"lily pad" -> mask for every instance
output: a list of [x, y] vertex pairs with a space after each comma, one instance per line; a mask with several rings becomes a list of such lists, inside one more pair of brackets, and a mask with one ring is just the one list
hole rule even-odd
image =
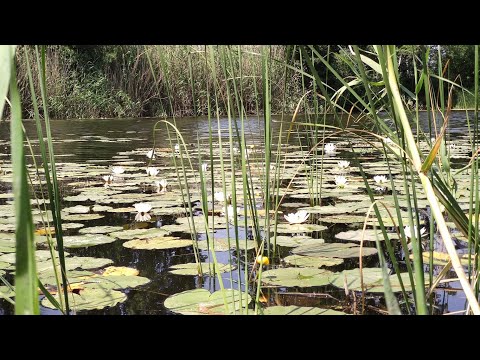
[[79, 230], [80, 235], [81, 234], [105, 234], [117, 231], [119, 231], [123, 230], [123, 226], [110, 226], [106, 225], [108, 226], [99, 226], [84, 228]]
[[0, 299], [7, 297], [10, 298], [15, 296], [15, 292], [13, 290], [6, 286], [0, 286]]
[[[360, 272], [359, 268], [349, 270], [345, 270], [339, 273], [332, 274], [329, 279], [330, 283], [335, 286], [341, 288], [345, 288], [345, 283], [349, 290], [361, 291]], [[364, 291], [378, 293], [383, 293], [384, 291], [381, 268], [362, 268], [363, 277]], [[391, 287], [393, 292], [397, 292], [401, 291], [400, 283], [396, 274], [389, 276]], [[412, 290], [408, 273], [401, 273], [400, 275], [406, 291]]]
[[[184, 264], [179, 264], [171, 266], [169, 272], [176, 275], [198, 275], [198, 264], [194, 263], [188, 263]], [[201, 266], [203, 275], [213, 275], [217, 273], [221, 273], [230, 271], [233, 269], [229, 264], [217, 263], [218, 266], [214, 268], [214, 263], [200, 263], [199, 265]]]
[[292, 306], [273, 306], [269, 307], [264, 310], [264, 315], [348, 315], [343, 312], [330, 309], [326, 309], [314, 307], [303, 307], [291, 305]]
[[[107, 307], [111, 307], [123, 302], [127, 299], [127, 296], [123, 293], [119, 291], [109, 289], [97, 288], [86, 288], [80, 291], [80, 294], [73, 293], [69, 293], [69, 299], [72, 309], [79, 311], [99, 309], [103, 309]], [[42, 306], [53, 309], [56, 307], [45, 297], [41, 302]], [[57, 301], [60, 301], [56, 295]]]
[[[313, 224], [297, 224], [279, 223], [281, 224], [277, 224], [277, 233], [310, 233], [316, 231], [322, 231], [327, 229], [327, 227], [323, 225]], [[270, 225], [272, 226], [270, 228], [272, 232], [274, 229], [274, 225]]]
[[328, 279], [332, 272], [323, 269], [305, 268], [277, 268], [279, 269], [268, 270], [262, 273], [262, 283], [275, 286], [294, 287], [305, 287], [322, 286], [329, 283]]
[[87, 247], [106, 244], [114, 242], [116, 239], [113, 237], [101, 234], [84, 234], [77, 236], [65, 236], [63, 239], [65, 248], [78, 248]]
[[104, 215], [96, 214], [67, 214], [69, 215], [64, 215], [63, 214], [62, 219], [70, 221], [86, 221], [100, 219], [104, 217]]
[[[323, 243], [325, 241], [322, 239], [315, 239], [311, 237], [298, 235], [299, 236], [277, 236], [276, 239], [276, 245], [287, 247], [296, 247], [304, 245], [313, 244]], [[274, 240], [272, 236], [270, 240], [272, 244]]]
[[320, 220], [325, 223], [339, 223], [344, 224], [359, 223], [363, 223], [365, 220], [365, 216], [356, 215], [348, 214], [340, 214], [342, 215], [332, 216], [326, 216], [321, 218]]
[[90, 207], [88, 206], [78, 205], [76, 206], [70, 207], [62, 209], [62, 212], [69, 214], [86, 214], [90, 212]]
[[[341, 258], [350, 258], [359, 257], [360, 251], [360, 246], [355, 244], [349, 243], [326, 243], [322, 244], [305, 245], [296, 248], [291, 251], [295, 254], [302, 255], [318, 257]], [[367, 256], [372, 255], [378, 253], [376, 248], [363, 247], [362, 252], [362, 256]]]
[[[360, 229], [358, 230], [352, 230], [344, 232], [339, 233], [335, 235], [335, 238], [342, 240], [360, 242], [362, 239], [362, 235], [363, 231]], [[384, 241], [383, 233], [379, 230], [370, 229], [366, 229], [364, 233], [363, 240], [366, 241], [375, 242], [377, 236], [379, 241]], [[398, 239], [398, 235], [395, 233], [387, 233], [390, 240], [394, 239]]]
[[147, 239], [157, 237], [166, 236], [170, 234], [170, 232], [162, 228], [151, 228], [149, 229], [132, 229], [113, 232], [109, 234], [109, 236], [123, 240], [140, 239]]
[[84, 283], [85, 289], [90, 288], [95, 288], [108, 289], [119, 290], [129, 288], [135, 288], [139, 286], [144, 285], [150, 282], [149, 278], [139, 276], [127, 275], [111, 275], [107, 276], [94, 276], [88, 279], [85, 279]]
[[[240, 313], [240, 295], [237, 290], [229, 289], [225, 289], [225, 296], [227, 301], [228, 309], [225, 306], [222, 290], [219, 290], [211, 294], [207, 289], [196, 289], [194, 290], [190, 290], [175, 294], [167, 298], [164, 303], [164, 306], [172, 312], [188, 315], [224, 315], [236, 313]], [[247, 294], [247, 298], [245, 298], [245, 294], [242, 293], [243, 300], [241, 305], [246, 306], [251, 300], [251, 296]], [[242, 313], [246, 313], [246, 309], [242, 309]]]
[[285, 262], [290, 265], [300, 267], [309, 267], [320, 268], [326, 266], [326, 267], [331, 266], [341, 265], [344, 261], [343, 259], [335, 258], [321, 257], [317, 257], [297, 255], [291, 255], [284, 258]]
[[191, 240], [174, 237], [163, 236], [163, 237], [152, 238], [138, 239], [131, 240], [124, 243], [123, 244], [124, 247], [138, 250], [150, 250], [171, 249], [191, 246], [193, 244]]
[[[210, 249], [217, 251], [227, 251], [230, 249], [236, 249], [236, 244], [235, 240], [232, 236], [230, 239], [230, 247], [228, 244], [228, 240], [221, 238], [214, 239], [214, 242], [210, 242]], [[246, 244], [244, 240], [239, 240], [239, 250], [249, 250], [255, 248], [255, 241], [248, 240]], [[207, 250], [207, 241], [198, 241], [198, 248], [202, 250]]]
[[106, 268], [105, 268], [101, 275], [104, 276], [135, 276], [139, 274], [138, 270], [133, 268], [122, 266], [110, 266]]

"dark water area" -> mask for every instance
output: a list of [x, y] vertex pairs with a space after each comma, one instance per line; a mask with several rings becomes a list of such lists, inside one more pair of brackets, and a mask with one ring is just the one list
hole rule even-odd
[[[183, 291], [202, 287], [211, 291], [219, 289], [218, 279], [214, 277], [183, 276], [170, 274], [166, 269], [175, 264], [196, 262], [192, 247], [166, 250], [135, 250], [122, 247], [122, 240], [108, 244], [67, 250], [71, 255], [99, 257], [112, 259], [115, 266], [126, 266], [139, 269], [139, 275], [149, 278], [152, 282], [138, 288], [127, 290], [128, 299], [117, 306], [101, 310], [86, 311], [78, 314], [113, 314], [117, 315], [150, 314], [155, 315], [172, 314], [162, 305], [168, 296]], [[154, 145], [153, 129], [156, 123], [158, 129], [155, 133], [155, 147], [170, 147], [168, 132], [173, 136], [173, 128], [168, 128], [157, 119], [91, 119], [85, 120], [52, 120], [51, 125], [56, 162], [92, 163], [108, 165], [127, 158], [144, 162], [140, 167], [146, 166], [145, 155], [121, 155], [139, 148], [148, 148]], [[268, 304], [297, 305], [303, 306], [342, 307], [347, 313], [350, 306], [342, 289], [329, 285], [316, 288], [285, 288], [277, 290], [271, 289], [265, 290]], [[176, 125], [189, 147], [205, 146], [209, 138], [209, 121], [205, 118], [176, 119]], [[439, 291], [436, 295], [440, 313], [465, 309], [465, 298], [462, 292]], [[245, 122], [245, 131], [248, 143], [263, 147], [264, 135], [263, 119], [252, 118]], [[467, 137], [465, 112], [453, 111], [449, 124], [450, 140]], [[120, 213], [108, 213], [103, 219], [83, 222], [85, 227], [101, 225], [124, 225], [131, 220]], [[9, 122], [1, 122], [0, 127], [0, 160], [9, 161]], [[313, 134], [313, 130], [300, 127], [300, 132], [304, 136], [290, 136], [290, 144], [307, 146], [306, 139]], [[244, 283], [244, 269], [232, 272], [233, 284], [230, 284], [230, 275], [221, 274], [227, 286], [237, 287], [239, 282]], [[348, 228], [346, 224], [335, 224], [321, 234], [327, 243], [333, 240], [333, 235]], [[219, 262], [237, 262], [238, 253], [220, 250], [216, 255]], [[34, 121], [26, 120], [23, 125], [34, 146], [38, 144]], [[385, 308], [383, 297], [377, 296], [367, 296], [367, 305], [373, 308]], [[230, 125], [228, 119], [223, 118], [219, 120], [222, 139], [228, 142]], [[0, 300], [0, 314], [13, 314], [13, 307], [4, 300]], [[359, 262], [348, 260], [334, 271], [355, 268]], [[427, 113], [421, 112], [422, 131], [429, 132]], [[159, 168], [172, 165], [169, 158], [161, 158], [154, 164]], [[275, 115], [273, 125], [274, 138], [280, 127], [281, 117]], [[172, 216], [161, 216], [162, 225], [171, 224], [176, 219]], [[364, 261], [364, 266], [377, 266], [378, 261], [370, 257]], [[218, 137], [217, 120], [212, 120], [213, 137]], [[201, 258], [206, 262], [212, 256], [206, 251], [201, 251]], [[59, 314], [55, 311], [41, 307], [41, 314]], [[352, 155], [341, 151], [338, 159], [350, 159]], [[8, 184], [0, 184], [3, 193], [11, 191]], [[287, 255], [291, 248], [280, 248], [280, 255]], [[76, 234], [79, 230], [65, 230], [66, 235]], [[72, 202], [63, 202], [63, 207], [78, 205]], [[219, 230], [220, 234], [227, 231], [234, 237], [233, 230]], [[285, 117], [284, 126], [289, 124], [290, 117]], [[326, 124], [333, 124], [333, 118], [329, 117]], [[243, 240], [247, 235], [244, 231], [239, 235]], [[301, 122], [305, 118], [299, 117], [296, 122]], [[371, 309], [366, 313], [378, 313]], [[473, 111], [469, 118], [473, 122]], [[342, 140], [341, 136], [332, 139]], [[282, 208], [286, 213], [290, 209]], [[360, 123], [355, 127], [364, 125]]]

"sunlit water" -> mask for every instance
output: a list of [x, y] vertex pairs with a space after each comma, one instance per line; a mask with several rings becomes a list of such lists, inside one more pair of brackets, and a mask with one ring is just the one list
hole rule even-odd
[[[72, 255], [102, 257], [113, 259], [115, 266], [129, 266], [140, 270], [140, 275], [151, 279], [150, 283], [137, 289], [128, 290], [128, 300], [112, 308], [102, 310], [85, 312], [91, 314], [166, 314], [171, 313], [163, 307], [163, 303], [167, 296], [186, 290], [202, 287], [212, 291], [219, 289], [218, 279], [214, 277], [182, 276], [169, 274], [166, 270], [172, 265], [196, 261], [191, 247], [169, 250], [142, 251], [124, 248], [121, 241], [116, 241], [110, 244], [68, 250]], [[113, 120], [55, 120], [51, 121], [57, 162], [90, 162], [105, 165], [127, 158], [144, 161], [149, 160], [144, 156], [119, 156], [120, 153], [140, 148], [150, 147], [154, 144], [153, 129], [158, 119], [117, 119]], [[310, 289], [302, 289], [282, 288], [278, 293], [272, 290], [267, 291], [271, 305], [275, 303], [325, 307], [334, 304], [339, 305], [334, 299], [344, 300], [343, 290], [330, 286]], [[192, 147], [205, 143], [209, 136], [209, 124], [206, 118], [177, 119], [176, 124], [186, 143]], [[437, 292], [436, 303], [439, 307], [439, 312], [450, 312], [465, 309], [465, 295], [461, 292], [449, 292], [441, 290]], [[250, 144], [262, 145], [264, 140], [263, 119], [252, 118], [246, 121], [246, 135]], [[455, 111], [450, 119], [449, 132], [452, 139], [466, 134], [466, 122], [465, 113]], [[105, 225], [123, 225], [129, 221], [119, 214], [107, 214], [106, 218], [85, 222], [86, 226]], [[9, 156], [9, 147], [6, 143], [9, 139], [9, 123], [0, 123], [0, 141], [4, 140], [0, 148], [3, 153], [1, 159], [7, 160]], [[166, 126], [159, 125], [155, 138], [155, 147], [170, 147]], [[224, 263], [237, 262], [237, 256], [243, 256], [243, 252], [239, 253], [226, 251], [217, 253], [217, 260]], [[331, 227], [321, 235], [327, 242], [333, 240], [333, 235], [346, 229], [346, 225], [338, 224]], [[220, 119], [220, 129], [222, 140], [229, 141], [229, 119]], [[237, 287], [239, 282], [244, 283], [244, 269], [232, 272], [232, 287]], [[25, 127], [30, 140], [37, 137], [34, 122], [24, 121]], [[7, 302], [1, 301], [1, 312], [5, 314], [12, 313], [13, 309]], [[290, 143], [298, 145], [301, 141], [305, 146], [305, 136], [290, 136]], [[377, 296], [370, 298], [370, 304], [384, 308], [382, 298]], [[166, 158], [157, 160], [156, 166], [171, 165], [170, 160]], [[164, 216], [160, 225], [174, 223], [174, 217]], [[357, 262], [349, 260], [340, 269], [357, 267]], [[218, 135], [217, 121], [213, 119], [212, 126], [213, 135], [216, 139]], [[276, 117], [273, 126], [274, 135], [278, 130], [280, 125], [280, 117]], [[230, 276], [222, 273], [223, 282], [230, 287]], [[377, 266], [376, 259], [366, 259], [366, 265]], [[41, 307], [43, 314], [54, 314], [58, 312]], [[280, 248], [280, 255], [287, 255], [291, 248]], [[202, 251], [201, 256], [204, 261], [208, 261], [209, 255], [206, 251]], [[341, 152], [336, 156], [348, 159], [351, 154]], [[423, 131], [429, 132], [429, 129], [425, 121], [421, 124]], [[451, 288], [459, 288], [459, 283], [450, 283]], [[242, 230], [239, 237], [244, 239], [246, 235]], [[314, 294], [311, 296], [303, 296], [306, 291]], [[226, 233], [227, 230], [218, 230], [218, 234]], [[421, 113], [422, 118], [426, 120], [426, 113]], [[8, 186], [2, 186], [5, 191], [9, 191]], [[71, 203], [64, 206], [72, 206], [79, 203]], [[230, 229], [230, 235], [234, 237], [234, 231]]]

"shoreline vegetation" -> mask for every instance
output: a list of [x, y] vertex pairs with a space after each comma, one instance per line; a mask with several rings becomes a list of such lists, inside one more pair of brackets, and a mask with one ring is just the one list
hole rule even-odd
[[[207, 93], [213, 94], [216, 87], [220, 99], [227, 96], [225, 82], [215, 84], [215, 79], [205, 65], [205, 47], [200, 45], [163, 46], [121, 45], [96, 46], [74, 45], [51, 45], [46, 47], [46, 72], [47, 104], [50, 119], [140, 118], [208, 116]], [[297, 68], [308, 69], [304, 59], [296, 53], [290, 54], [287, 46], [278, 45], [270, 47], [270, 55], [273, 61], [269, 70], [272, 83], [271, 114], [311, 112], [315, 106], [328, 107], [323, 103], [314, 99], [312, 94], [315, 84], [311, 77], [302, 76], [300, 72], [291, 72], [288, 77], [284, 77], [284, 64]], [[262, 103], [261, 45], [244, 45], [232, 52], [232, 66], [242, 78], [242, 91], [239, 95], [247, 115], [257, 115], [264, 110], [257, 106]], [[468, 89], [473, 89], [473, 61], [468, 46], [457, 45], [453, 46], [441, 46], [442, 64], [449, 63], [447, 78], [454, 79]], [[18, 83], [23, 118], [35, 118], [24, 56], [17, 58]], [[415, 83], [411, 69], [412, 55], [418, 56], [425, 51], [425, 46], [401, 46], [399, 50], [399, 71], [403, 84]], [[330, 60], [344, 79], [353, 76], [351, 69], [342, 62], [347, 55], [344, 48], [337, 46], [317, 46], [318, 52], [323, 55], [329, 54]], [[474, 108], [473, 91], [460, 96], [454, 89], [453, 109]], [[434, 69], [439, 53], [432, 46], [429, 52], [429, 65]], [[35, 91], [40, 92], [37, 70], [34, 69], [33, 79]], [[214, 55], [215, 67], [220, 74], [222, 68], [221, 57]], [[222, 116], [228, 113], [224, 102], [220, 101], [218, 110]], [[426, 110], [425, 99], [419, 94], [419, 110]], [[331, 76], [331, 91], [339, 87], [338, 80]], [[34, 46], [20, 46], [18, 50], [26, 49], [34, 57]], [[437, 91], [436, 79], [432, 79], [432, 90]], [[6, 107], [3, 118], [8, 118], [10, 109]], [[218, 52], [223, 46], [215, 46], [213, 51]], [[315, 67], [320, 69], [320, 64], [314, 59]], [[299, 99], [309, 92], [307, 96], [299, 103]], [[409, 102], [408, 106], [413, 109], [415, 104]], [[347, 100], [352, 96], [346, 93]], [[462, 79], [455, 74], [464, 75]], [[240, 57], [242, 65], [239, 69]]]

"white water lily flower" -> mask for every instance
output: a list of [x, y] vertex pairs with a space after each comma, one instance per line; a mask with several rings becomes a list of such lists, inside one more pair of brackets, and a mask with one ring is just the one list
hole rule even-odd
[[138, 213], [136, 215], [134, 220], [138, 222], [147, 221], [151, 219], [151, 216], [147, 213], [152, 209], [152, 205], [148, 203], [136, 203], [138, 204], [134, 204], [134, 206]]
[[159, 172], [159, 170], [155, 167], [147, 167], [146, 170], [147, 175], [150, 176], [156, 176]]
[[102, 177], [105, 182], [107, 183], [111, 183], [113, 180], [113, 176], [111, 175], [106, 175]]
[[335, 152], [336, 150], [336, 145], [332, 143], [329, 143], [325, 145], [324, 148], [325, 153], [331, 154]]
[[[233, 222], [234, 218], [234, 208], [232, 205], [228, 205], [227, 208], [228, 220]], [[243, 210], [239, 207], [237, 207], [237, 216], [239, 216], [241, 215]], [[221, 213], [221, 215], [225, 217], [226, 215], [224, 209]]]
[[300, 224], [306, 221], [310, 215], [307, 211], [301, 210], [294, 213], [289, 213], [288, 215], [284, 215], [284, 218], [291, 224]]
[[113, 166], [111, 170], [113, 174], [117, 174], [115, 175], [121, 174], [125, 172], [125, 169], [121, 166]]
[[384, 137], [386, 138], [383, 138], [384, 143], [388, 144], [392, 144], [394, 142], [388, 137]]
[[[411, 230], [410, 226], [405, 226], [404, 229], [405, 235], [407, 238], [411, 238], [412, 236]], [[421, 227], [420, 229], [420, 233], [421, 237], [425, 237], [423, 236], [426, 235], [426, 229], [425, 227]], [[418, 227], [414, 226], [414, 232], [416, 236], [417, 234], [417, 228]]]
[[214, 200], [218, 202], [224, 202], [231, 199], [231, 195], [229, 193], [226, 198], [225, 195], [222, 191], [218, 192], [215, 192], [214, 195]]
[[146, 154], [146, 156], [150, 159], [155, 159], [156, 155], [155, 157], [155, 152], [152, 148], [152, 150], [149, 150]]
[[240, 151], [238, 147], [233, 147], [233, 153], [236, 155], [240, 154]]
[[160, 192], [160, 188], [162, 192], [166, 192], [168, 184], [168, 181], [166, 179], [162, 179], [158, 181], [155, 181], [155, 184], [157, 188], [157, 192]]
[[202, 167], [200, 168], [202, 168], [202, 172], [206, 172], [207, 170], [208, 164], [206, 163], [202, 163]]
[[176, 154], [180, 154], [180, 145], [177, 143], [174, 148]]
[[349, 161], [339, 161], [338, 163], [338, 167], [341, 169], [347, 169], [349, 167], [350, 163]]
[[338, 188], [344, 188], [347, 183], [347, 181], [346, 177], [342, 176], [336, 176], [335, 178], [335, 182]]
[[374, 175], [374, 180], [376, 184], [383, 184], [388, 182], [388, 180], [386, 176], [384, 175], [376, 175], [375, 177]]
[[386, 187], [378, 186], [373, 189], [378, 193], [384, 193], [387, 189]]
[[449, 146], [450, 150], [454, 150], [456, 147], [457, 146], [453, 143], [450, 143]]

